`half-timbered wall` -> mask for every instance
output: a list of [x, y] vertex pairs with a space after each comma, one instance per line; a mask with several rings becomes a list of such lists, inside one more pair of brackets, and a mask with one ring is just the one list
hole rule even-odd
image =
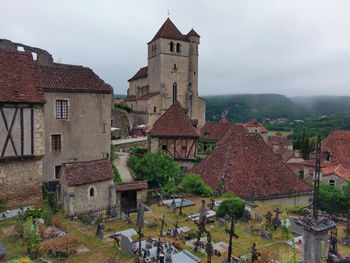
[[0, 160], [5, 160], [9, 159], [31, 157], [37, 155], [44, 155], [44, 134], [43, 111], [42, 107], [26, 104], [0, 104]]
[[0, 198], [6, 200], [9, 207], [17, 207], [29, 204], [37, 204], [41, 202], [42, 196], [41, 188], [42, 176], [42, 158], [45, 152], [44, 145], [44, 125], [43, 106], [24, 104], [0, 104], [0, 144], [2, 157], [0, 157]]
[[197, 140], [193, 138], [176, 137], [170, 138], [172, 137], [166, 137], [164, 138], [159, 138], [159, 147], [163, 152], [163, 153], [167, 154], [171, 156], [175, 159], [195, 159], [196, 155]]

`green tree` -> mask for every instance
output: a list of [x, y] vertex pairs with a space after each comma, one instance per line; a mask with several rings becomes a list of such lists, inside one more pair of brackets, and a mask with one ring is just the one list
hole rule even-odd
[[231, 216], [235, 216], [236, 219], [242, 218], [245, 207], [245, 204], [243, 200], [241, 198], [237, 197], [236, 198], [228, 199], [221, 202], [217, 210], [216, 215], [218, 217], [223, 217], [227, 214]]
[[176, 185], [182, 180], [180, 176], [181, 172], [179, 166], [171, 156], [163, 154], [160, 150], [154, 153], [147, 153], [141, 158], [132, 155], [129, 159], [129, 165], [135, 175], [137, 180], [147, 180], [150, 187], [154, 187], [158, 186], [165, 186], [170, 180], [174, 180]]
[[213, 192], [212, 188], [211, 188], [204, 183], [200, 176], [190, 173], [192, 174], [187, 175], [182, 181], [182, 187], [185, 192], [190, 194], [197, 195], [203, 197], [209, 197], [213, 196]]
[[347, 183], [347, 184], [343, 186], [343, 191], [342, 195], [340, 199], [340, 203], [341, 209], [345, 212], [347, 212], [350, 208], [350, 182]]
[[320, 196], [319, 197], [320, 199], [319, 208], [321, 211], [325, 211], [329, 213], [334, 213], [336, 208], [335, 209], [334, 204], [339, 204], [341, 199], [342, 195], [341, 191], [336, 187], [328, 184], [320, 184], [319, 192]]

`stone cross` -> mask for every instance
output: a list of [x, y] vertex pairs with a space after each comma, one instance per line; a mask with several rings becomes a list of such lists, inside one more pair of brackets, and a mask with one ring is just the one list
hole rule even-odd
[[200, 231], [203, 232], [205, 231], [205, 227], [207, 218], [207, 211], [205, 207], [205, 200], [202, 200], [202, 206], [199, 212], [199, 217]]
[[231, 219], [231, 223], [230, 236], [229, 240], [228, 255], [227, 259], [223, 262], [226, 263], [231, 263], [232, 253], [232, 237], [234, 236], [236, 239], [240, 237], [239, 236], [235, 234], [235, 227], [234, 227], [236, 223], [234, 216], [232, 216]]
[[162, 238], [163, 234], [164, 220], [165, 217], [164, 214], [162, 218], [161, 225], [160, 235]]
[[213, 246], [212, 244], [211, 235], [209, 231], [206, 231], [207, 237], [206, 251], [207, 255], [207, 263], [211, 263], [211, 257], [213, 253]]
[[266, 231], [270, 225], [271, 227], [272, 214], [269, 210], [264, 216], [266, 219]]
[[137, 215], [136, 226], [140, 228], [143, 228], [144, 226], [144, 206], [142, 202], [141, 201], [138, 207]]

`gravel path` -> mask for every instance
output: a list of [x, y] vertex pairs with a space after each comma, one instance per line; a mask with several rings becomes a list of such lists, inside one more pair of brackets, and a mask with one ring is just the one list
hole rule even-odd
[[120, 152], [116, 152], [116, 157], [114, 161], [114, 164], [117, 168], [122, 179], [122, 182], [133, 182], [134, 180], [132, 175], [127, 164], [128, 158], [129, 160], [129, 155], [128, 153]]

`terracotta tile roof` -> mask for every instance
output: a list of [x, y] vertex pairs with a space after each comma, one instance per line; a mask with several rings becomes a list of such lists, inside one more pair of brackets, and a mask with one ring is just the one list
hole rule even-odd
[[208, 156], [198, 164], [186, 173], [194, 173], [200, 175], [205, 183], [215, 189], [217, 186], [217, 180], [223, 176], [225, 181], [224, 186], [224, 192], [231, 192], [243, 198], [247, 198], [249, 196], [251, 189], [254, 189], [257, 198], [270, 198], [292, 194], [311, 193], [313, 187], [298, 179], [299, 178], [293, 172], [268, 146], [259, 134], [251, 134], [246, 133], [242, 134], [233, 134], [229, 140], [219, 146]]
[[0, 102], [10, 102], [19, 103], [23, 102], [30, 103], [39, 103], [41, 104], [46, 102], [44, 97], [43, 92], [36, 84], [36, 74], [35, 70], [34, 63], [31, 53], [27, 52], [5, 51], [0, 51]]
[[138, 190], [148, 189], [148, 185], [147, 181], [135, 181], [133, 182], [121, 183], [117, 183], [116, 186], [116, 191], [119, 192], [123, 191]]
[[129, 95], [131, 96], [126, 96], [128, 97], [124, 98], [124, 102], [131, 101], [136, 101], [136, 95]]
[[341, 164], [346, 168], [350, 169], [350, 130], [334, 130], [326, 137], [322, 143], [322, 152], [326, 152], [326, 151], [330, 152], [331, 157], [330, 158], [330, 162], [332, 165], [336, 165]]
[[229, 123], [229, 122], [224, 115], [219, 122], [222, 123]]
[[294, 151], [286, 148], [279, 148], [277, 152], [275, 153], [277, 154], [281, 157], [284, 162], [286, 162], [295, 157], [295, 155]]
[[201, 129], [201, 139], [214, 140], [218, 141], [222, 139], [225, 134], [231, 126], [233, 124], [222, 122], [207, 122]]
[[147, 66], [140, 68], [134, 76], [128, 80], [128, 82], [139, 79], [144, 78], [146, 78], [148, 75], [148, 66]]
[[177, 100], [170, 107], [154, 124], [152, 129], [150, 132], [151, 136], [174, 136], [195, 137], [199, 137], [193, 125], [191, 120], [187, 114], [185, 110]]
[[113, 102], [113, 104], [119, 104], [123, 102], [125, 100], [123, 99], [114, 99]]
[[247, 132], [244, 126], [240, 124], [231, 124], [229, 128], [227, 130], [224, 135], [217, 143], [217, 145], [219, 145], [225, 143], [233, 134], [240, 133], [245, 133]]
[[188, 37], [192, 36], [199, 37], [201, 36], [192, 28], [186, 36]]
[[149, 43], [154, 41], [160, 38], [172, 39], [177, 40], [187, 41], [187, 36], [182, 34], [174, 24], [168, 17], [167, 19], [150, 42]]
[[299, 172], [304, 170], [304, 166], [303, 163], [287, 163], [286, 165], [297, 175], [299, 176]]
[[147, 100], [161, 93], [159, 92], [152, 92], [154, 93], [149, 93], [138, 98], [137, 100]]
[[340, 164], [336, 166], [334, 166], [323, 168], [322, 169], [322, 176], [336, 175], [341, 178], [342, 178], [347, 181], [350, 181], [350, 170], [348, 169], [347, 169]]
[[268, 144], [271, 148], [273, 145], [284, 146], [292, 146], [293, 144], [290, 140], [286, 138], [281, 135], [277, 135], [277, 132], [276, 135], [273, 135], [270, 140], [269, 138]]
[[63, 164], [63, 172], [68, 185], [70, 186], [74, 186], [86, 184], [101, 181], [109, 180], [114, 178], [114, 173], [111, 165], [108, 159], [103, 159], [99, 160], [88, 161], [78, 162], [71, 162]]
[[36, 65], [38, 84], [44, 91], [69, 92], [84, 92], [101, 93], [105, 93], [109, 94], [112, 93], [112, 87], [107, 84], [94, 73], [91, 69], [86, 67], [73, 65], [59, 64], [56, 63], [52, 66], [48, 66]]
[[268, 130], [261, 124], [255, 119], [252, 119], [247, 125], [247, 127], [260, 127], [261, 129], [261, 133], [268, 133]]

